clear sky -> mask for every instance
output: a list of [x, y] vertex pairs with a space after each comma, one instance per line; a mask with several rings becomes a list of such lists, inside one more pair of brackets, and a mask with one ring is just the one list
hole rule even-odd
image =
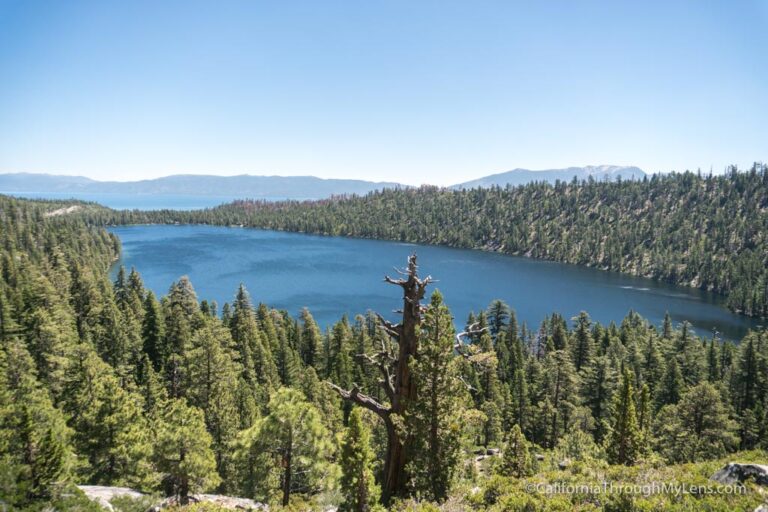
[[647, 171], [696, 169], [720, 171], [731, 162], [744, 166], [768, 157], [768, 0], [561, 1], [333, 0], [289, 1], [70, 1], [0, 0], [0, 172], [46, 172], [125, 180], [180, 173], [313, 175], [420, 183], [449, 184], [518, 167], [540, 169], [592, 164], [638, 165]]

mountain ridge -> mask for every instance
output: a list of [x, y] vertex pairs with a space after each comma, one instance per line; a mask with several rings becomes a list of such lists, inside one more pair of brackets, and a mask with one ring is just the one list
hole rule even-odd
[[157, 178], [123, 182], [117, 181], [101, 181], [81, 176], [57, 175], [41, 173], [9, 173], [0, 175], [0, 192], [17, 193], [90, 193], [155, 194], [179, 194], [204, 196], [219, 195], [238, 195], [251, 198], [322, 198], [334, 195], [351, 194], [363, 194], [383, 188], [398, 188], [406, 186], [393, 182], [377, 182], [349, 179], [327, 179], [309, 176], [245, 175], [226, 176], [187, 174], [178, 174]]
[[[363, 195], [374, 190], [411, 187], [397, 182], [352, 179], [322, 178], [310, 175], [294, 176], [240, 174], [229, 176], [222, 176], [207, 174], [175, 174], [157, 178], [129, 181], [97, 180], [83, 176], [20, 172], [0, 174], [0, 193], [40, 193], [141, 194], [145, 195], [176, 194], [200, 196], [227, 195], [251, 198], [321, 199], [336, 195], [354, 194]], [[600, 165], [598, 166], [570, 167], [562, 169], [536, 170], [517, 168], [510, 171], [488, 175], [472, 180], [446, 187], [453, 190], [497, 186], [515, 186], [537, 181], [553, 183], [557, 181], [571, 181], [574, 177], [580, 180], [592, 179], [640, 179], [646, 175], [639, 167]]]
[[599, 165], [588, 165], [581, 167], [574, 166], [560, 169], [535, 170], [516, 168], [512, 170], [485, 176], [450, 186], [451, 189], [467, 189], [480, 187], [503, 186], [510, 185], [514, 186], [521, 185], [536, 181], [545, 181], [553, 184], [557, 181], [571, 181], [574, 177], [580, 180], [586, 180], [590, 178], [601, 180], [609, 179], [614, 180], [620, 177], [624, 179], [642, 179], [647, 174], [636, 166]]

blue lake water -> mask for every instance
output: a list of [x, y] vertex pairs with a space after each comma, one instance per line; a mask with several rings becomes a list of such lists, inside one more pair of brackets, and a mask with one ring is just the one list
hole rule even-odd
[[[243, 199], [239, 196], [225, 195], [216, 195], [212, 196], [202, 195], [160, 194], [130, 194], [108, 193], [79, 193], [73, 192], [59, 193], [47, 192], [43, 193], [31, 192], [1, 192], [0, 193], [18, 197], [36, 199], [53, 199], [62, 200], [75, 199], [85, 201], [96, 202], [107, 207], [120, 210], [124, 209], [151, 210], [165, 209], [182, 210], [188, 210], [209, 208], [238, 199]], [[268, 200], [277, 200], [283, 198], [260, 198]]]
[[429, 274], [439, 281], [433, 286], [441, 290], [459, 325], [463, 324], [469, 312], [484, 309], [493, 299], [500, 298], [516, 310], [519, 320], [535, 330], [546, 315], [557, 311], [568, 320], [583, 310], [602, 323], [619, 322], [632, 309], [659, 326], [667, 310], [675, 323], [690, 321], [699, 335], [710, 336], [715, 329], [725, 338], [738, 339], [758, 321], [728, 312], [721, 297], [698, 290], [577, 266], [483, 252], [394, 242], [318, 236], [252, 229], [204, 226], [178, 226], [150, 225], [112, 228], [122, 241], [123, 253], [120, 264], [138, 269], [148, 287], [160, 296], [166, 293], [171, 283], [183, 275], [189, 275], [200, 299], [216, 300], [219, 305], [231, 301], [240, 282], [246, 285], [255, 303], [263, 302], [296, 315], [306, 305], [322, 327], [328, 326], [346, 314], [351, 316], [371, 309], [393, 318], [392, 310], [401, 307], [400, 288], [381, 282], [385, 273], [395, 275], [393, 267], [403, 267], [410, 252], [417, 252], [422, 276]]

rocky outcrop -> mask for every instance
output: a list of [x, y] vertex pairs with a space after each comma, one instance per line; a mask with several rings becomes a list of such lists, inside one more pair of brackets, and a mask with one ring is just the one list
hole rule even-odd
[[729, 485], [751, 481], [759, 485], [768, 486], [768, 466], [755, 464], [729, 463], [713, 475], [711, 479], [720, 483]]
[[[245, 498], [241, 498], [221, 495], [203, 494], [189, 495], [189, 503], [210, 503], [226, 509], [245, 511], [268, 511], [270, 506]], [[156, 512], [178, 505], [178, 501], [175, 497], [171, 497], [164, 500], [156, 506], [152, 507], [151, 511]]]
[[[189, 503], [211, 503], [226, 509], [238, 511], [260, 511], [267, 512], [269, 509], [268, 505], [248, 499], [221, 495], [203, 494], [189, 495]], [[82, 485], [77, 487], [91, 500], [97, 503], [106, 510], [114, 511], [111, 501], [115, 498], [122, 497], [127, 497], [138, 499], [147, 495], [129, 488], [101, 486]], [[179, 504], [177, 498], [171, 497], [164, 500], [148, 509], [152, 512], [158, 512]]]
[[64, 215], [72, 213], [77, 211], [81, 209], [81, 206], [77, 205], [73, 205], [68, 207], [64, 207], [48, 212], [43, 215], [46, 217], [52, 217]]
[[110, 502], [115, 498], [119, 497], [142, 498], [144, 494], [129, 488], [119, 487], [80, 485], [78, 488], [91, 500], [96, 502], [103, 508], [109, 511], [114, 510]]

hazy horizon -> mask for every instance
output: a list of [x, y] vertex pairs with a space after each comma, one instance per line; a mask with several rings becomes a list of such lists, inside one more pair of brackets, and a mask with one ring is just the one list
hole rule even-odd
[[[83, 174], [60, 172], [0, 171], [0, 175], [18, 174], [64, 176], [68, 177], [85, 178], [100, 182], [112, 182], [125, 183], [141, 181], [147, 181], [178, 176], [194, 176], [237, 177], [247, 176], [256, 177], [309, 177], [327, 180], [355, 180], [379, 183], [394, 183], [412, 186], [426, 185], [451, 186], [483, 178], [518, 170], [537, 172], [558, 171], [573, 168], [602, 167], [637, 167], [647, 175], [674, 172], [696, 172], [709, 173], [710, 169], [675, 169], [660, 171], [647, 170], [639, 166], [628, 165], [624, 166], [619, 166], [611, 164], [588, 164], [584, 165], [570, 165], [562, 168], [540, 169], [526, 169], [515, 166], [505, 170], [487, 172], [471, 176], [460, 182], [442, 183], [424, 182], [403, 182], [389, 179], [377, 180], [351, 176], [347, 177], [321, 176], [307, 173], [285, 174], [246, 172], [219, 173], [202, 171], [198, 172], [181, 172], [170, 174], [159, 174], [152, 176], [133, 178], [129, 177], [117, 178], [94, 176], [90, 176]], [[727, 171], [728, 165], [722, 169], [711, 169], [712, 175], [719, 175]], [[751, 168], [753, 164], [762, 162], [752, 162], [744, 165], [738, 165], [738, 169], [743, 171]]]

